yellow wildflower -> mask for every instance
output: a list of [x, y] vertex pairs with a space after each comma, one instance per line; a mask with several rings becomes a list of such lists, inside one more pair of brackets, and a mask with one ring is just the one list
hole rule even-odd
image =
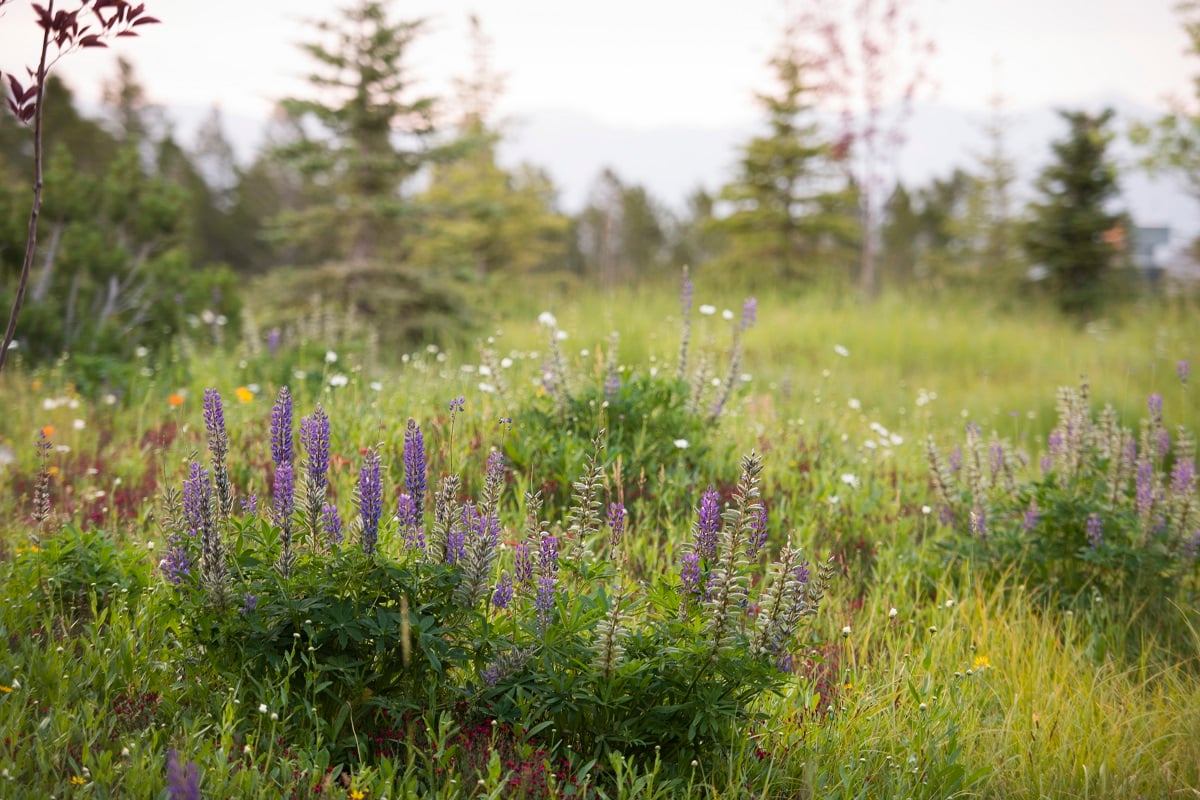
[[986, 655], [979, 655], [975, 657], [973, 664], [973, 669], [977, 671], [985, 668], [990, 667], [990, 661]]
[[0, 685], [0, 693], [5, 693], [5, 694], [14, 692], [12, 688], [8, 686]]
[[240, 386], [235, 389], [235, 394], [238, 400], [243, 403], [250, 403], [254, 398], [254, 394], [246, 386]]
[[365, 796], [365, 792], [361, 790], [355, 789], [349, 792], [348, 797], [352, 800], [364, 800]]
[[87, 783], [86, 779], [80, 776], [76, 775], [71, 777], [69, 781], [71, 785], [78, 786], [82, 786]]

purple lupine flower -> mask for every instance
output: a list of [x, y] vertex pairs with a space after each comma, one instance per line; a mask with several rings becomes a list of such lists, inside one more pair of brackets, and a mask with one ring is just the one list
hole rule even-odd
[[1053, 467], [1053, 461], [1051, 455], [1043, 455], [1039, 461], [1039, 467], [1044, 475], [1050, 473]]
[[330, 450], [330, 420], [319, 403], [311, 416], [302, 418], [300, 426], [300, 439], [307, 455], [306, 469], [312, 490], [323, 496], [327, 481], [326, 475], [329, 466]]
[[1171, 493], [1177, 497], [1185, 497], [1191, 494], [1195, 485], [1196, 476], [1194, 460], [1188, 458], [1181, 458], [1176, 461], [1171, 474]]
[[620, 541], [624, 534], [626, 524], [627, 516], [626, 510], [623, 504], [619, 502], [613, 502], [609, 504], [607, 518], [607, 522], [611, 533], [610, 540], [615, 543]]
[[452, 421], [458, 413], [464, 412], [465, 404], [465, 396], [459, 396], [459, 397], [451, 399], [448, 404], [448, 408]]
[[500, 609], [507, 609], [513, 598], [514, 590], [512, 578], [508, 572], [503, 571], [492, 595], [492, 605]]
[[695, 543], [697, 553], [704, 559], [711, 560], [716, 557], [718, 537], [720, 526], [719, 496], [714, 487], [710, 484], [702, 496], [698, 511], [698, 516], [695, 531]]
[[534, 563], [531, 551], [528, 545], [522, 542], [514, 547], [514, 569], [516, 581], [523, 586], [532, 586], [534, 578]]
[[273, 358], [277, 355], [281, 340], [281, 330], [276, 327], [269, 332], [267, 338], [267, 347], [269, 356]]
[[270, 430], [271, 450], [273, 463], [277, 466], [283, 463], [293, 464], [293, 404], [289, 388], [284, 385], [279, 391], [277, 398], [273, 406], [270, 419]]
[[756, 298], [751, 297], [744, 301], [740, 326], [740, 331], [744, 332], [754, 326], [756, 321], [757, 307], [757, 303]]
[[167, 779], [168, 797], [172, 800], [201, 800], [198, 769], [195, 763], [190, 761], [183, 763], [177, 751], [170, 749], [167, 754]]
[[195, 536], [203, 531], [207, 521], [211, 516], [211, 485], [208, 479], [208, 471], [204, 469], [198, 461], [193, 461], [190, 465], [188, 478], [183, 481], [183, 510], [191, 535]]
[[1005, 455], [1003, 445], [998, 442], [993, 442], [989, 448], [989, 464], [993, 480], [1003, 470], [1005, 461]]
[[1171, 442], [1170, 432], [1167, 429], [1163, 428], [1158, 430], [1157, 435], [1157, 454], [1160, 459], [1165, 457], [1170, 450]]
[[382, 513], [382, 491], [381, 468], [378, 452], [372, 447], [367, 450], [360, 473], [356, 498], [361, 517], [361, 543], [364, 553], [371, 555], [374, 551], [377, 540], [379, 524]]
[[1178, 360], [1176, 367], [1177, 375], [1181, 383], [1186, 386], [1188, 379], [1190, 376], [1190, 363], [1186, 360]]
[[1086, 531], [1089, 545], [1093, 550], [1097, 549], [1103, 540], [1102, 523], [1097, 513], [1090, 513], [1086, 522]]
[[552, 535], [546, 534], [541, 538], [539, 554], [539, 574], [546, 576], [554, 576], [558, 574], [559, 565], [558, 538]]
[[165, 556], [159, 563], [159, 569], [165, 580], [174, 585], [179, 585], [185, 577], [190, 575], [191, 560], [182, 535], [174, 533], [169, 536], [169, 545]]
[[230, 485], [226, 461], [229, 441], [224, 418], [222, 401], [219, 393], [215, 388], [205, 389], [203, 400], [204, 415], [212, 468], [218, 503], [218, 509], [222, 519], [226, 519], [232, 514], [233, 506], [232, 490]]
[[447, 534], [445, 545], [445, 559], [447, 564], [452, 565], [458, 564], [466, 555], [466, 529], [461, 523], [459, 524], [452, 524]]
[[762, 547], [766, 544], [768, 537], [768, 513], [765, 507], [761, 507], [757, 512], [752, 515], [750, 522], [750, 530], [747, 542], [747, 555], [751, 560], [755, 559]]
[[412, 496], [406, 492], [401, 492], [398, 497], [397, 518], [401, 529], [404, 533], [406, 545], [411, 548], [416, 548], [423, 551], [425, 547], [423, 527]]
[[952, 473], [958, 473], [961, 469], [963, 465], [963, 455], [961, 446], [956, 445], [949, 455], [948, 460], [948, 465]]
[[250, 614], [255, 610], [257, 603], [257, 596], [249, 592], [245, 592], [243, 600], [243, 605], [240, 612], [243, 616]]
[[810, 573], [809, 566], [807, 561], [802, 561], [795, 569], [794, 573], [798, 582], [803, 585], [807, 585], [810, 579]]
[[244, 515], [253, 515], [257, 513], [258, 507], [258, 499], [256, 494], [251, 494], [246, 497], [242, 498], [240, 502], [242, 511]]
[[1161, 419], [1163, 404], [1162, 396], [1158, 393], [1152, 393], [1147, 399], [1147, 408], [1152, 418], [1156, 421]]
[[1023, 523], [1023, 527], [1026, 532], [1030, 532], [1034, 530], [1040, 522], [1041, 516], [1041, 511], [1037, 506], [1035, 501], [1031, 500], [1030, 505], [1024, 513]]
[[605, 399], [611, 403], [616, 399], [621, 385], [620, 377], [616, 369], [610, 369], [607, 375], [604, 389]]
[[204, 391], [203, 400], [203, 412], [210, 451], [216, 459], [218, 448], [227, 448], [228, 441], [223, 412], [223, 405], [219, 392], [214, 388], [209, 388]]
[[701, 589], [700, 584], [701, 578], [700, 557], [695, 551], [689, 551], [682, 554], [680, 572], [681, 588], [685, 596], [699, 595]]
[[410, 418], [407, 424], [403, 447], [404, 463], [404, 484], [413, 506], [413, 517], [411, 523], [414, 528], [419, 526], [424, 514], [424, 499], [427, 488], [427, 470], [424, 441], [422, 431], [414, 419]]
[[685, 318], [690, 315], [692, 308], [692, 304], [694, 292], [694, 284], [689, 275], [685, 270], [681, 282], [680, 301], [682, 314]]
[[782, 652], [775, 658], [775, 667], [777, 671], [786, 674], [792, 674], [795, 670], [794, 656], [788, 652]]
[[278, 465], [275, 471], [273, 491], [273, 503], [274, 521], [277, 526], [290, 529], [290, 521], [295, 509], [294, 472], [293, 463], [285, 462]]
[[947, 504], [941, 504], [938, 508], [938, 516], [939, 524], [948, 527], [953, 525], [955, 521], [955, 514], [953, 508]]
[[1135, 505], [1139, 517], [1146, 517], [1152, 508], [1155, 500], [1153, 464], [1147, 459], [1142, 459], [1139, 464], [1135, 477], [1136, 498]]
[[343, 524], [340, 518], [336, 505], [330, 504], [325, 504], [322, 509], [323, 521], [323, 527], [329, 541], [333, 544], [339, 545], [344, 541], [343, 530]]
[[1047, 441], [1048, 449], [1051, 456], [1056, 457], [1063, 453], [1065, 440], [1064, 435], [1061, 429], [1055, 428], [1050, 434]]
[[556, 586], [556, 579], [550, 575], [543, 575], [538, 578], [535, 605], [538, 627], [543, 630], [549, 625], [555, 604]]
[[981, 538], [986, 538], [988, 532], [986, 519], [985, 515], [981, 509], [974, 509], [969, 514], [969, 522], [971, 535]]

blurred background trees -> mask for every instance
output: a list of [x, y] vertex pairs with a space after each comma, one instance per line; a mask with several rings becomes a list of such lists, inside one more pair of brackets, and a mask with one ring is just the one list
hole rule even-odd
[[[396, 18], [394, 3], [359, 0], [342, 16], [312, 23], [312, 40], [301, 45], [315, 67], [305, 95], [280, 100], [257, 153], [239, 159], [217, 106], [185, 142], [167, 111], [150, 102], [131, 63], [119, 61], [99, 108], [85, 108], [60, 81], [45, 86], [46, 201], [20, 342], [25, 359], [128, 357], [136, 349], [165, 347], [179, 335], [217, 339], [237, 330], [244, 317], [258, 330], [286, 329], [316, 302], [352, 314], [392, 348], [466, 329], [470, 296], [507, 281], [538, 278], [612, 286], [674, 278], [684, 264], [717, 286], [753, 285], [797, 291], [857, 289], [867, 299], [879, 288], [916, 295], [966, 289], [993, 298], [1047, 296], [1058, 307], [1083, 319], [1104, 312], [1136, 231], [1114, 205], [1117, 191], [1111, 114], [1063, 113], [1065, 129], [1027, 202], [1021, 195], [1001, 102], [985, 124], [986, 147], [972, 163], [919, 185], [897, 181], [885, 157], [903, 120], [883, 122], [889, 93], [906, 103], [923, 75], [906, 73], [900, 84], [872, 84], [870, 74], [906, 51], [918, 67], [930, 44], [917, 35], [893, 53], [876, 48], [888, 20], [860, 19], [840, 27], [805, 26], [812, 14], [792, 18], [768, 63], [772, 82], [758, 94], [762, 128], [740, 145], [723, 186], [697, 188], [676, 208], [613, 168], [600, 171], [580, 209], [568, 213], [551, 176], [540, 165], [503, 159], [508, 127], [494, 112], [505, 82], [492, 66], [489, 40], [477, 20], [472, 20], [470, 56], [449, 97], [424, 91], [409, 62], [424, 23]], [[28, 130], [8, 114], [0, 115], [0, 287], [8, 299], [21, 264], [32, 152]], [[1170, 115], [1133, 131], [1147, 167], [1181, 175], [1200, 199], [1200, 115], [1180, 104]], [[1200, 4], [1185, 6], [1184, 26], [1200, 54]], [[827, 47], [853, 40], [861, 55], [831, 60]]]

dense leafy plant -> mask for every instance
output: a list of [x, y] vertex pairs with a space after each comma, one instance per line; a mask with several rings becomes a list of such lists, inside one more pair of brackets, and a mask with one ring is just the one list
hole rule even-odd
[[292, 398], [285, 387], [273, 408], [270, 449], [275, 467], [270, 512], [237, 514], [226, 462], [228, 445], [220, 396], [211, 389], [204, 399], [210, 466], [193, 461], [182, 492], [167, 491], [162, 518], [170, 547], [161, 565], [188, 635], [206, 654], [190, 666], [202, 673], [213, 670], [248, 702], [286, 714], [285, 723], [308, 729], [343, 755], [355, 752], [355, 733], [389, 720], [447, 711], [541, 731], [551, 744], [594, 755], [652, 748], [663, 757], [684, 758], [703, 743], [732, 745], [751, 718], [759, 697], [790, 680], [791, 657], [819, 603], [831, 571], [810, 572], [798, 549], [787, 542], [775, 562], [765, 560], [766, 516], [759, 498], [760, 457], [747, 456], [732, 501], [722, 513], [715, 490], [706, 492], [678, 573], [644, 575], [625, 547], [626, 512], [618, 501], [605, 506], [600, 452], [590, 455], [563, 520], [543, 521], [539, 493], [524, 496], [525, 529], [510, 551], [500, 545], [512, 539], [501, 513], [507, 473], [500, 452], [488, 456], [482, 491], [475, 501], [462, 498], [460, 475], [447, 475], [429, 492], [423, 433], [411, 419], [405, 433], [403, 482], [394, 511], [383, 513], [383, 471], [376, 448], [366, 449], [359, 472], [354, 523], [343, 527], [336, 505], [328, 501], [329, 422], [320, 406], [299, 425], [305, 456], [297, 467], [292, 454]]
[[[728, 352], [716, 352], [711, 331], [706, 331], [700, 347], [693, 347], [693, 284], [685, 271], [681, 295], [681, 343], [675, 368], [651, 364], [640, 371], [620, 362], [617, 335], [613, 335], [594, 368], [573, 369], [561, 350], [561, 341], [566, 338], [553, 315], [546, 311], [538, 319], [548, 332], [548, 349], [537, 396], [518, 402], [513, 421], [520, 435], [507, 440], [507, 453], [517, 468], [545, 476], [542, 489], [546, 503], [559, 508], [570, 496], [572, 480], [592, 450], [590, 443], [598, 430], [606, 430], [606, 459], [649, 474], [695, 466], [712, 445], [716, 426], [742, 380], [742, 336], [754, 325], [758, 307], [753, 297], [745, 300], [740, 318], [727, 311], [723, 315], [732, 328]], [[714, 315], [715, 306], [700, 306], [702, 316]], [[483, 361], [494, 361], [494, 355], [485, 351]], [[500, 370], [489, 364], [491, 374], [498, 375]]]
[[1067, 599], [1091, 590], [1157, 607], [1175, 599], [1187, 602], [1200, 590], [1197, 550], [1200, 545], [1200, 499], [1197, 495], [1194, 437], [1181, 427], [1173, 438], [1163, 423], [1161, 395], [1151, 395], [1137, 436], [1121, 425], [1111, 405], [1094, 417], [1086, 384], [1077, 389], [1059, 389], [1057, 425], [1049, 437], [1039, 477], [1024, 475], [1026, 457], [995, 436], [986, 444], [978, 425], [968, 424], [965, 444], [943, 459], [930, 440], [929, 456], [943, 519], [968, 536], [955, 539], [954, 545], [980, 564], [1000, 570], [1014, 569], [1030, 585], [1048, 589]]

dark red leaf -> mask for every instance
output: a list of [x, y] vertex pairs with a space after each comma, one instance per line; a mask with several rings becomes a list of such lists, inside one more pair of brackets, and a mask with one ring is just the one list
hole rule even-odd
[[138, 34], [133, 31], [125, 30], [117, 33], [116, 36], [121, 37], [137, 37]]
[[25, 103], [35, 97], [38, 91], [38, 86], [35, 82], [27, 88], [23, 94], [18, 98], [18, 102]]
[[8, 78], [14, 97], [19, 101], [24, 93], [24, 89], [13, 75], [9, 74]]
[[23, 122], [27, 122], [32, 119], [36, 111], [36, 104], [32, 104], [25, 107], [19, 114], [19, 119]]
[[151, 17], [140, 17], [131, 23], [133, 26], [137, 26], [145, 24], [161, 24], [161, 21], [159, 19]]
[[8, 101], [8, 105], [14, 116], [16, 116], [19, 118], [20, 113], [18, 108], [16, 104], [10, 100]]
[[92, 35], [82, 38], [79, 42], [80, 47], [98, 47], [103, 48], [108, 46], [101, 40], [101, 37], [97, 35]]

